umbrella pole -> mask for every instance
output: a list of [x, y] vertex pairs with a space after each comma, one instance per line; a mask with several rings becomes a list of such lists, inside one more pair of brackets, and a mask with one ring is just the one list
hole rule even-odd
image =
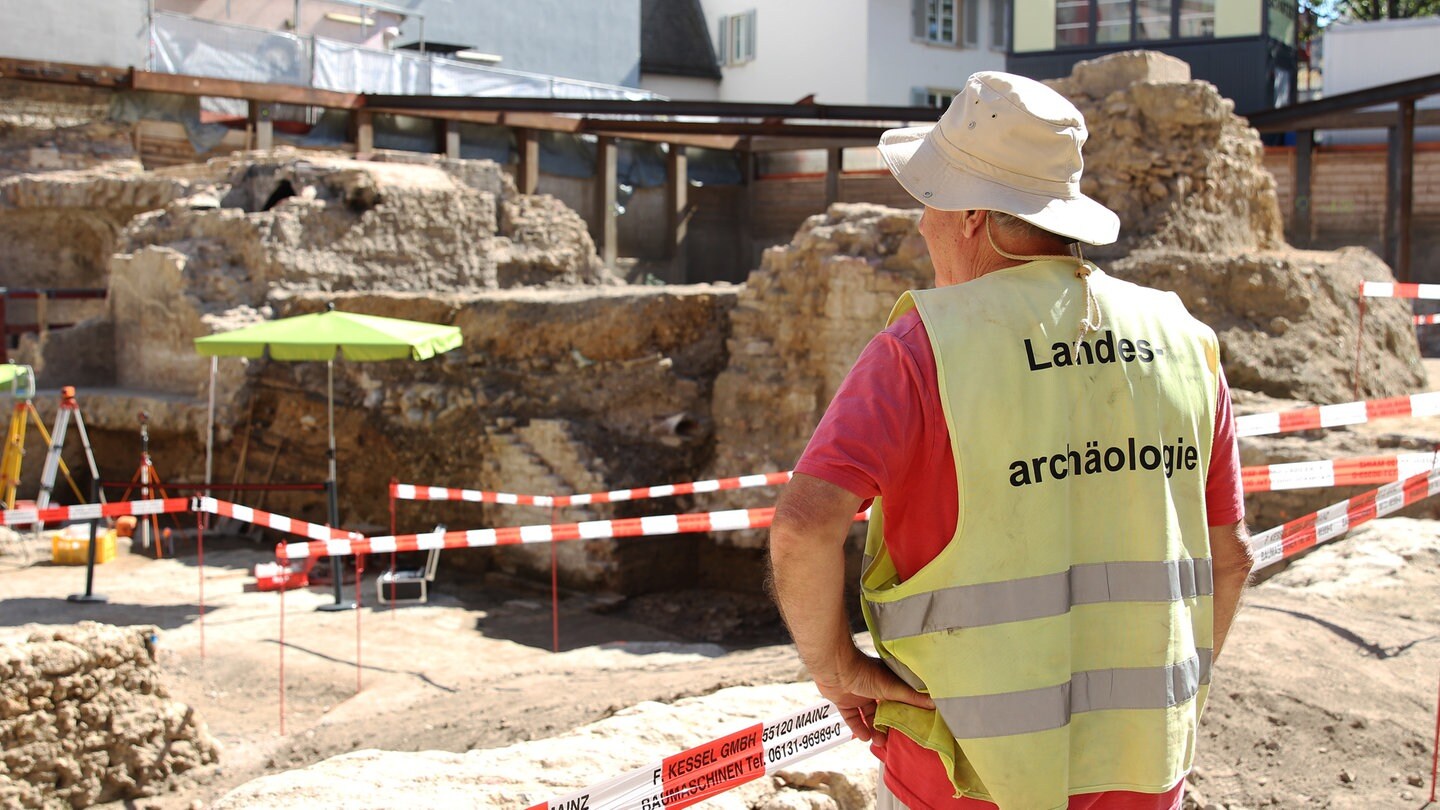
[[207, 419], [206, 450], [205, 481], [206, 488], [203, 493], [207, 497], [211, 496], [210, 486], [212, 482], [213, 464], [213, 453], [215, 410], [215, 395], [217, 372], [218, 356], [212, 356], [209, 375], [209, 387]]
[[[333, 528], [339, 527], [336, 455], [334, 427], [334, 406], [333, 359], [327, 361], [327, 404], [328, 426], [328, 477], [326, 483], [328, 506], [329, 525]], [[322, 605], [317, 609], [324, 611], [335, 611], [355, 609], [357, 605], [352, 601], [348, 602], [343, 599], [343, 571], [339, 558], [331, 555], [330, 564], [333, 583], [334, 603]], [[357, 574], [356, 590], [360, 587]]]

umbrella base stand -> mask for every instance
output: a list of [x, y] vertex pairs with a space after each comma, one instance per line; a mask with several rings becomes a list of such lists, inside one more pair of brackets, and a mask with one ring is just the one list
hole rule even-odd
[[[343, 571], [337, 558], [332, 556], [330, 560], [330, 569], [332, 578], [334, 601], [317, 607], [317, 611], [331, 612], [353, 610], [357, 608], [357, 603], [353, 600], [346, 600], [343, 594], [344, 586]], [[334, 507], [332, 500], [332, 520], [331, 525], [338, 525], [338, 520], [334, 519], [333, 513]], [[358, 577], [354, 587], [359, 588], [361, 584]]]
[[67, 600], [71, 602], [82, 603], [108, 603], [108, 599], [105, 595], [90, 593], [85, 593], [81, 594], [74, 594], [67, 596]]

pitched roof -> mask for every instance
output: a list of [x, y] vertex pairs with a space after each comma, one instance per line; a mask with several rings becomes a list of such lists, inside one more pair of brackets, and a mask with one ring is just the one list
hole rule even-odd
[[699, 0], [641, 0], [641, 55], [640, 68], [642, 73], [721, 79], [721, 73]]

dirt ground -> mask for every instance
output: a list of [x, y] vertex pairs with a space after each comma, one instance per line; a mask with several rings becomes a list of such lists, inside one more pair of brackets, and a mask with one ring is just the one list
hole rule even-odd
[[[67, 624], [85, 619], [161, 626], [161, 661], [175, 697], [195, 705], [223, 747], [221, 763], [175, 784], [173, 792], [127, 805], [162, 810], [203, 806], [234, 786], [265, 773], [296, 768], [342, 752], [363, 749], [462, 751], [545, 737], [598, 719], [643, 700], [668, 701], [732, 686], [796, 680], [799, 662], [772, 622], [770, 642], [739, 648], [687, 641], [705, 630], [684, 617], [748, 615], [752, 636], [769, 621], [755, 598], [709, 592], [683, 592], [620, 603], [570, 595], [560, 603], [561, 653], [550, 651], [552, 624], [547, 595], [493, 585], [464, 588], [468, 602], [454, 597], [463, 583], [441, 581], [429, 605], [335, 613], [316, 611], [330, 596], [320, 588], [288, 592], [284, 598], [285, 735], [280, 735], [279, 674], [282, 645], [278, 594], [254, 591], [247, 569], [265, 553], [244, 539], [208, 541], [203, 572], [196, 567], [194, 549], [182, 547], [181, 558], [158, 560], [127, 550], [97, 569], [96, 590], [111, 600], [102, 606], [67, 603], [65, 595], [84, 589], [83, 569], [0, 556], [0, 639], [21, 635], [29, 624]], [[1432, 521], [1392, 519], [1325, 549], [1254, 589], [1217, 671], [1194, 782], [1203, 803], [1227, 807], [1421, 807], [1429, 794], [1436, 679], [1440, 669], [1440, 544]], [[206, 603], [203, 658], [198, 594], [203, 575]], [[363, 626], [363, 648], [356, 648], [356, 621]], [[376, 595], [367, 573], [365, 599]]]
[[[731, 686], [783, 683], [800, 677], [800, 664], [768, 604], [753, 593], [683, 590], [622, 600], [563, 593], [559, 605], [559, 652], [552, 651], [552, 617], [548, 590], [505, 580], [459, 581], [442, 566], [428, 605], [375, 608], [374, 568], [365, 572], [361, 611], [317, 612], [331, 594], [321, 587], [285, 593], [283, 629], [279, 594], [254, 590], [251, 566], [272, 558], [273, 543], [210, 535], [200, 569], [193, 537], [179, 540], [179, 557], [159, 560], [123, 545], [116, 559], [96, 569], [95, 590], [110, 598], [104, 605], [76, 604], [64, 598], [84, 589], [84, 568], [50, 565], [47, 545], [7, 546], [0, 555], [0, 641], [23, 637], [37, 627], [87, 620], [160, 626], [160, 660], [173, 696], [196, 707], [223, 748], [219, 765], [189, 774], [164, 795], [109, 806], [161, 810], [203, 807], [243, 781], [358, 749], [463, 751], [552, 736], [645, 700], [670, 701]], [[1246, 810], [1263, 807], [1420, 808], [1429, 799], [1440, 652], [1440, 522], [1398, 518], [1377, 521], [1340, 542], [1324, 547], [1253, 588], [1216, 670], [1188, 806]], [[283, 735], [279, 702], [282, 651], [285, 679]]]

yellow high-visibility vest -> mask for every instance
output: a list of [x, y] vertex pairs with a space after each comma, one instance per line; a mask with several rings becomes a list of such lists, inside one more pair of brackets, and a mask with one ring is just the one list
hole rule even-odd
[[1075, 343], [1087, 300], [1076, 261], [1044, 260], [994, 272], [966, 284], [902, 295], [890, 319], [918, 309], [934, 350], [941, 398], [957, 471], [959, 514], [954, 536], [938, 557], [902, 583], [886, 551], [881, 508], [873, 509], [861, 585], [866, 620], [882, 658], [905, 680], [935, 698], [936, 713], [896, 703], [881, 704], [875, 723], [904, 733], [940, 755], [949, 769], [957, 793], [1021, 810], [1066, 807], [1069, 795], [1118, 789], [1159, 794], [1173, 787], [1189, 770], [1209, 681], [1213, 592], [1205, 501], [1219, 376], [1218, 345], [1213, 331], [1190, 316], [1176, 296], [1112, 278], [1092, 266], [1089, 283], [1103, 317], [1098, 331]]

